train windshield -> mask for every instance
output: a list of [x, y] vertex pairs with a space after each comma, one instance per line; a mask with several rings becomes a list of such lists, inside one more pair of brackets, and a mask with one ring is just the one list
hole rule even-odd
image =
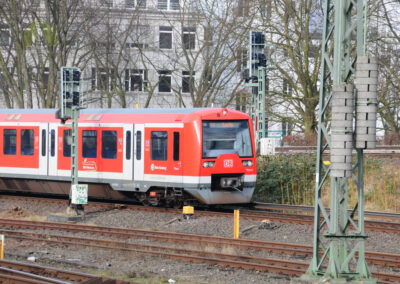
[[202, 121], [203, 133], [203, 148], [202, 152], [203, 158], [215, 158], [222, 154], [236, 154], [240, 157], [252, 157], [253, 155], [251, 139], [249, 126], [247, 120], [234, 120], [230, 121]]

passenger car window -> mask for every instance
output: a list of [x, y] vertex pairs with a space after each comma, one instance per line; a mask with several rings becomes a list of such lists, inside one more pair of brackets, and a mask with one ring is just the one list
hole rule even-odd
[[46, 156], [46, 131], [44, 128], [42, 131], [42, 149], [41, 147], [42, 152], [42, 156]]
[[95, 130], [83, 130], [82, 133], [82, 157], [87, 158], [97, 158], [97, 131]]
[[6, 155], [15, 155], [16, 153], [16, 129], [4, 129], [3, 138], [3, 153]]
[[131, 131], [127, 131], [126, 134], [126, 160], [130, 160], [131, 158]]
[[136, 136], [137, 134], [136, 141], [136, 158], [137, 160], [141, 160], [141, 147], [142, 133], [141, 131], [137, 131]]
[[152, 132], [151, 133], [151, 160], [156, 160], [163, 161], [167, 160], [167, 147], [168, 135], [166, 131], [154, 131]]
[[117, 131], [102, 131], [102, 158], [109, 159], [116, 159], [117, 157]]
[[71, 157], [71, 142], [72, 138], [71, 133], [72, 135], [71, 129], [68, 129], [63, 131], [63, 156], [66, 157]]
[[22, 129], [21, 132], [21, 155], [28, 156], [34, 155], [34, 130], [30, 129]]
[[174, 132], [173, 141], [173, 160], [175, 161], [179, 161], [179, 156], [180, 140], [180, 136], [179, 132]]
[[53, 130], [55, 129], [51, 130], [51, 139], [50, 152], [52, 153], [50, 153], [53, 158], [55, 155], [55, 130]]

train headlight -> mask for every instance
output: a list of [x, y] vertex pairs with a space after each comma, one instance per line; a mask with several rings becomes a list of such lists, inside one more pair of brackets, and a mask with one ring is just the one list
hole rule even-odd
[[203, 168], [209, 168], [213, 167], [215, 162], [213, 161], [207, 161], [203, 163]]
[[250, 160], [246, 160], [242, 161], [243, 166], [248, 167], [252, 167], [253, 166], [253, 162]]

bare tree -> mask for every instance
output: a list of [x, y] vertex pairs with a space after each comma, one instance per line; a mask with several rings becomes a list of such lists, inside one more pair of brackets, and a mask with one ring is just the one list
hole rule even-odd
[[[321, 51], [321, 34], [323, 17], [319, 1], [313, 0], [302, 0], [298, 1], [284, 0], [261, 0], [259, 4], [266, 11], [266, 15], [263, 19], [263, 28], [266, 34], [266, 42], [274, 44], [276, 51], [272, 59], [276, 58], [275, 63], [276, 71], [269, 76], [270, 88], [268, 98], [268, 112], [279, 121], [286, 120], [302, 130], [307, 137], [313, 135], [317, 127], [317, 109], [319, 98], [318, 85]], [[276, 82], [280, 82], [278, 87]]]

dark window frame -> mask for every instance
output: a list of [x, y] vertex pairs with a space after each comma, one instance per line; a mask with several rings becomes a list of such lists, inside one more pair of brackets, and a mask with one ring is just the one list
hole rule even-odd
[[142, 151], [141, 147], [142, 135], [142, 131], [137, 131], [136, 136], [136, 160], [141, 160], [141, 149]]
[[159, 29], [159, 48], [162, 49], [172, 49], [172, 27], [162, 26], [160, 26]]
[[50, 133], [50, 154], [53, 158], [55, 155], [55, 131], [53, 128]]
[[180, 132], [173, 132], [173, 160], [175, 161], [179, 161], [180, 159]]
[[101, 158], [104, 159], [117, 159], [117, 155], [118, 147], [117, 145], [118, 141], [118, 134], [116, 130], [102, 130], [101, 133]]
[[167, 161], [168, 159], [168, 132], [166, 131], [151, 131], [151, 147], [150, 152], [151, 156], [151, 160], [156, 161]]
[[[81, 148], [82, 158], [92, 158], [96, 159], [97, 158], [98, 144], [98, 140], [97, 142], [98, 135], [97, 130], [82, 130], [82, 146]], [[91, 140], [95, 140], [95, 147], [92, 147], [92, 145], [89, 146], [88, 143], [92, 143]], [[96, 150], [93, 152], [94, 148]], [[96, 135], [91, 135], [94, 134]]]
[[158, 71], [159, 75], [158, 91], [164, 93], [171, 93], [172, 89], [171, 85], [172, 81], [172, 72], [167, 70], [161, 70], [163, 71]]
[[[71, 157], [71, 153], [72, 149], [71, 144], [67, 144], [68, 140], [72, 139], [72, 134], [72, 130], [71, 129], [67, 129], [63, 131], [63, 156], [66, 157]], [[71, 137], [71, 138], [67, 138], [70, 137]]]
[[42, 141], [41, 148], [41, 154], [42, 156], [46, 156], [46, 135], [47, 137], [46, 132], [48, 132], [44, 129], [42, 129], [42, 139], [41, 143]]
[[[17, 141], [17, 130], [15, 129], [4, 129], [3, 134], [3, 154], [6, 155], [16, 155]], [[11, 138], [13, 135], [14, 137], [14, 144]], [[5, 151], [9, 149], [11, 149], [11, 151]]]
[[[34, 130], [32, 129], [21, 129], [20, 132], [20, 154], [23, 156], [33, 156], [34, 154]], [[27, 135], [25, 135], [25, 133], [30, 133]], [[27, 137], [28, 140], [27, 141], [25, 137]]]
[[127, 131], [126, 133], [126, 137], [125, 139], [126, 143], [125, 146], [126, 150], [125, 157], [126, 160], [130, 160], [131, 158], [131, 137], [132, 139], [131, 131]]

